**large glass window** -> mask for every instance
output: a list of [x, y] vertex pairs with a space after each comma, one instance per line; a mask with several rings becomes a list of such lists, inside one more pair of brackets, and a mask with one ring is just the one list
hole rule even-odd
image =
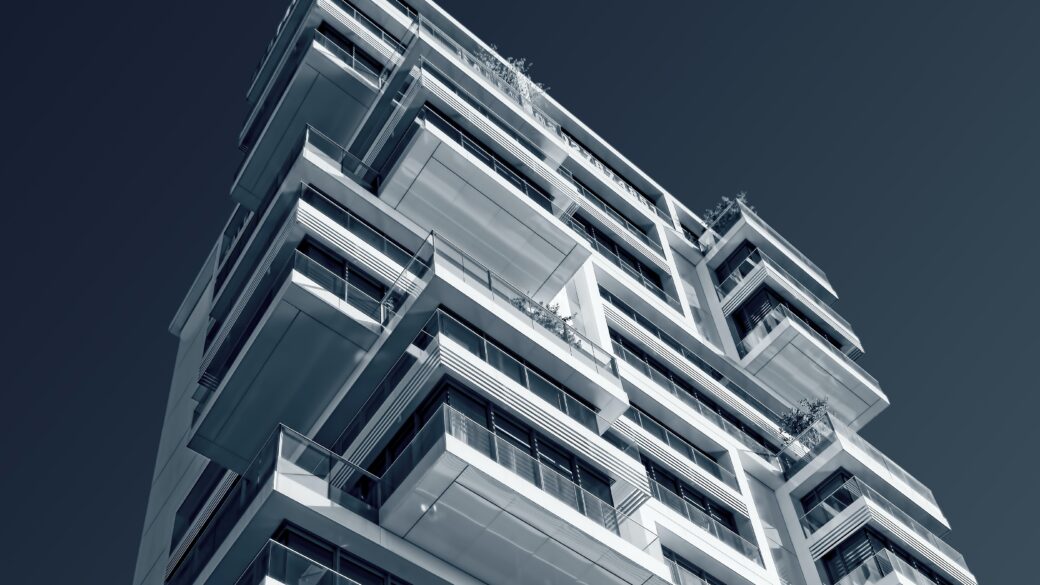
[[647, 472], [648, 477], [692, 506], [710, 517], [733, 532], [739, 534], [739, 530], [734, 515], [700, 492], [694, 489], [658, 464], [644, 456], [642, 460]]
[[825, 331], [811, 319], [780, 296], [767, 286], [763, 286], [747, 299], [732, 315], [733, 322], [741, 339], [745, 338], [758, 324], [778, 306], [783, 306], [791, 313], [811, 329], [822, 336], [828, 343], [840, 350], [842, 344]]
[[663, 556], [669, 563], [672, 573], [673, 581], [684, 585], [688, 583], [692, 585], [695, 581], [689, 577], [691, 576], [704, 582], [709, 585], [725, 585], [722, 581], [716, 578], [693, 563], [666, 547], [662, 547]]
[[745, 240], [715, 269], [716, 282], [721, 283], [727, 279], [740, 265], [747, 257], [757, 250], [756, 246], [750, 242]]
[[[837, 489], [853, 478], [852, 474], [843, 469], [839, 469], [823, 481], [807, 494], [801, 498], [800, 502], [803, 509], [803, 513], [807, 513], [822, 501], [834, 494]], [[844, 502], [851, 505], [851, 502]]]
[[[294, 525], [287, 523], [278, 529], [272, 539], [277, 542], [317, 563], [342, 575], [361, 585], [407, 585], [407, 583], [386, 570], [371, 563], [333, 544]], [[305, 575], [300, 575], [299, 582], [332, 583], [324, 573], [316, 573], [309, 578]]]
[[573, 220], [589, 238], [593, 240], [601, 250], [616, 256], [625, 267], [652, 284], [663, 291], [663, 284], [660, 275], [628, 252], [602, 231], [597, 228], [587, 219], [577, 212], [572, 216]]
[[951, 585], [949, 581], [937, 574], [933, 569], [916, 558], [875, 530], [865, 527], [852, 535], [821, 558], [830, 584], [835, 584], [865, 562], [870, 562], [874, 555], [884, 551], [888, 551], [907, 564], [927, 579], [938, 585]]

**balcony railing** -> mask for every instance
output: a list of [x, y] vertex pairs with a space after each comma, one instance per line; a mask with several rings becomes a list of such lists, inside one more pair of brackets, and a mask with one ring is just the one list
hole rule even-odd
[[465, 150], [509, 183], [536, 204], [550, 213], [554, 213], [554, 198], [543, 189], [524, 177], [518, 174], [512, 167], [490, 152], [459, 129], [456, 125], [428, 107], [423, 107], [415, 119], [424, 125], [429, 124], [443, 133], [452, 141], [457, 143]]
[[938, 508], [933, 492], [925, 485], [863, 438], [836, 419], [828, 415], [792, 439], [778, 456], [786, 478], [789, 479], [812, 461], [839, 438], [853, 444], [893, 476], [907, 485], [915, 492], [933, 505]]
[[707, 457], [683, 438], [661, 424], [647, 416], [638, 410], [630, 407], [624, 415], [650, 434], [680, 453], [698, 467], [739, 493], [740, 489], [736, 476], [713, 460]]
[[662, 245], [641, 230], [641, 229], [608, 205], [596, 194], [576, 180], [571, 172], [564, 167], [559, 167], [558, 171], [560, 175], [568, 179], [581, 195], [601, 211], [609, 216], [613, 221], [650, 248], [663, 258], [664, 254]]
[[927, 542], [963, 567], [967, 567], [966, 562], [962, 555], [951, 546], [896, 505], [858, 478], [852, 478], [837, 488], [829, 495], [802, 516], [800, 520], [804, 533], [808, 536], [814, 533], [859, 499], [866, 499], [898, 520]]
[[643, 550], [648, 550], [657, 540], [656, 533], [642, 526], [632, 518], [615, 509], [612, 505], [578, 485], [572, 479], [561, 474], [531, 455], [521, 450], [477, 422], [446, 404], [440, 407], [383, 475], [382, 492], [389, 498], [428, 452], [442, 437], [451, 436], [504, 467], [525, 482], [538, 488], [577, 511], [597, 524]]
[[365, 292], [350, 284], [340, 276], [326, 268], [301, 252], [295, 251], [293, 259], [293, 269], [314, 282], [324, 289], [378, 323], [382, 322], [381, 309], [381, 301], [373, 298]]
[[262, 585], [273, 582], [283, 585], [362, 585], [358, 582], [338, 573], [271, 539], [264, 546], [234, 585]]
[[671, 394], [709, 420], [738, 441], [750, 451], [771, 461], [774, 455], [770, 450], [722, 416], [712, 408], [663, 375], [639, 357], [618, 343], [614, 342], [613, 347], [615, 355], [631, 365]]
[[234, 528], [259, 492], [275, 471], [319, 493], [336, 503], [374, 522], [378, 522], [378, 509], [381, 504], [381, 495], [377, 478], [361, 468], [335, 455], [303, 436], [285, 427], [279, 427], [268, 440], [248, 467], [225, 497], [167, 580], [167, 585], [189, 585], [193, 583]]
[[766, 265], [783, 275], [792, 285], [799, 289], [802, 293], [815, 300], [820, 310], [824, 312], [831, 318], [847, 329], [851, 331], [851, 325], [828, 305], [822, 301], [819, 297], [760, 249], [756, 248], [736, 267], [730, 275], [716, 286], [717, 295], [720, 301], [724, 300], [727, 296], [737, 288], [755, 268], [762, 264]]
[[682, 305], [679, 301], [665, 291], [658, 285], [650, 280], [627, 264], [613, 251], [605, 247], [587, 233], [582, 225], [578, 223], [572, 218], [567, 218], [565, 223], [577, 233], [595, 250], [603, 257], [619, 268], [629, 276], [635, 280], [661, 300], [681, 314], [683, 313]]
[[714, 585], [703, 578], [693, 573], [673, 560], [669, 560], [668, 564], [670, 568], [674, 582], [678, 585]]
[[338, 164], [342, 173], [353, 178], [369, 191], [375, 193], [382, 181], [381, 174], [368, 166], [345, 148], [315, 128], [308, 125], [305, 134], [305, 143], [313, 147]]
[[795, 256], [820, 278], [824, 278], [822, 270], [774, 229], [765, 222], [752, 210], [744, 203], [734, 200], [705, 231], [699, 238], [699, 242], [705, 250], [709, 250], [717, 244], [742, 217], [770, 235], [790, 253]]
[[[738, 354], [743, 358], [747, 356], [756, 346], [785, 321], [789, 320], [803, 331], [831, 350], [830, 353], [836, 357], [875, 387], [879, 385], [876, 379], [867, 372], [844, 351], [836, 346], [810, 325], [784, 305], [777, 305], [766, 314], [744, 337], [737, 345]], [[851, 345], [848, 352], [860, 355], [858, 349]]]
[[924, 574], [904, 561], [888, 550], [882, 550], [875, 553], [833, 585], [872, 585], [880, 582], [890, 574], [896, 573], [906, 581], [901, 580], [900, 583], [907, 581], [916, 585], [940, 585], [939, 581]]
[[349, 49], [342, 47], [339, 43], [315, 29], [314, 34], [314, 42], [352, 69], [367, 81], [379, 89], [383, 87], [389, 77], [389, 69], [383, 69], [378, 71], [363, 59], [357, 59], [356, 50], [353, 46]]
[[652, 495], [671, 509], [681, 514], [689, 521], [707, 532], [748, 559], [760, 565], [764, 564], [759, 548], [716, 520], [706, 513], [654, 480], [649, 480]]
[[303, 185], [301, 199], [314, 207], [334, 221], [341, 227], [384, 255], [402, 268], [409, 263], [414, 254], [389, 239], [347, 209], [310, 186]]
[[345, 0], [334, 0], [334, 4], [340, 9], [352, 17], [365, 29], [391, 47], [399, 54], [403, 54], [406, 49], [405, 45], [362, 12]]

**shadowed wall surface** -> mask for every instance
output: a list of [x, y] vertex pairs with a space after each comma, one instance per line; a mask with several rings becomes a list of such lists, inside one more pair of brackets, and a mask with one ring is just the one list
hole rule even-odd
[[[842, 298], [836, 307], [853, 325], [869, 351], [861, 363], [880, 380], [893, 403], [863, 434], [933, 489], [955, 529], [948, 540], [964, 553], [981, 583], [1031, 583], [1037, 505], [1036, 374], [1037, 197], [1040, 184], [1040, 77], [1040, 3], [798, 3], [538, 1], [519, 3], [443, 0], [444, 8], [504, 54], [534, 61], [533, 78], [550, 86], [554, 97], [696, 211], [724, 196], [745, 189], [761, 215], [826, 271]], [[234, 148], [248, 81], [287, 2], [283, 0], [219, 2], [21, 4], [4, 12], [2, 116], [5, 211], [0, 217], [6, 257], [4, 346], [4, 500], [9, 525], [0, 542], [6, 582], [126, 583], [131, 580], [175, 347], [166, 326], [232, 207], [226, 192], [241, 154]]]

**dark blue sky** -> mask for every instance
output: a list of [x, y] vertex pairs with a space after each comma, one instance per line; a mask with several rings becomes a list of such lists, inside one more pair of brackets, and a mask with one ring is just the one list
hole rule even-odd
[[[836, 307], [854, 326], [868, 349], [862, 363], [880, 379], [893, 404], [864, 434], [933, 489], [955, 527], [948, 539], [963, 552], [982, 583], [1032, 583], [1037, 520], [1036, 357], [1037, 214], [1040, 179], [1040, 3], [920, 2], [598, 2], [533, 1], [521, 3], [443, 0], [460, 21], [505, 53], [534, 61], [533, 73], [566, 106], [695, 210], [745, 189], [761, 214], [826, 271], [842, 297]], [[8, 6], [0, 44], [4, 61], [0, 109], [6, 145], [0, 161], [8, 201], [0, 225], [7, 262], [4, 296], [4, 499], [8, 523], [0, 548], [9, 582], [123, 583], [130, 581], [176, 343], [164, 329], [231, 208], [226, 192], [240, 156], [235, 147], [247, 83], [286, 4], [286, 0], [148, 3], [121, 1]]]

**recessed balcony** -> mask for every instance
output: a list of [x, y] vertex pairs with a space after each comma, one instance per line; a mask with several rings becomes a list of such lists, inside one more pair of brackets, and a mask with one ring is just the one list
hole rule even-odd
[[[610, 583], [668, 583], [668, 569], [660, 559], [659, 544], [656, 533], [584, 489], [451, 407], [443, 404], [383, 476], [382, 487], [385, 501], [379, 513], [382, 526], [490, 584], [539, 582]], [[506, 563], [487, 563], [488, 558], [506, 558]]]
[[827, 398], [833, 410], [854, 428], [860, 428], [888, 405], [888, 400], [876, 379], [868, 373], [829, 339], [783, 304], [777, 304], [758, 321], [737, 344], [737, 352], [744, 367], [771, 389], [784, 389], [792, 395], [787, 398], [793, 402], [800, 398], [819, 399]]
[[944, 575], [965, 585], [975, 585], [976, 581], [961, 554], [935, 534], [860, 479], [855, 477], [840, 486], [799, 519], [808, 542], [808, 547], [814, 558], [819, 558], [847, 535], [868, 524], [913, 551]]
[[856, 433], [833, 417], [827, 416], [814, 424], [797, 437], [792, 438], [778, 456], [786, 478], [797, 483], [799, 487], [792, 491], [796, 495], [818, 483], [840, 468], [868, 481], [888, 499], [933, 531], [943, 532], [949, 529], [948, 521], [942, 513], [931, 490], [908, 472]]
[[848, 574], [833, 585], [939, 585], [935, 580], [924, 574], [888, 550], [883, 550], [875, 553], [866, 559]]

